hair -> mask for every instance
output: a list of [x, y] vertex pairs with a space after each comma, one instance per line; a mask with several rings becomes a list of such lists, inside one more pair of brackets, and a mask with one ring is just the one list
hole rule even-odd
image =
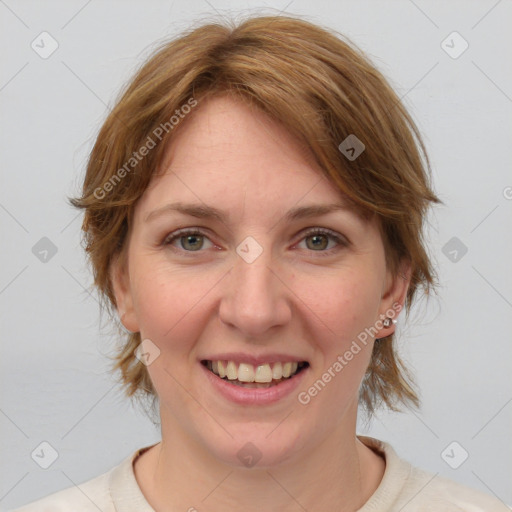
[[[407, 316], [419, 287], [427, 294], [436, 286], [436, 275], [424, 245], [424, 230], [428, 206], [441, 202], [431, 189], [429, 160], [419, 130], [393, 89], [364, 53], [341, 34], [293, 16], [253, 16], [241, 21], [207, 22], [158, 47], [125, 87], [99, 132], [88, 160], [81, 196], [69, 199], [72, 206], [84, 210], [82, 242], [92, 268], [101, 303], [115, 320], [117, 307], [110, 272], [116, 258], [124, 267], [135, 206], [159, 168], [166, 147], [186, 121], [192, 107], [197, 111], [204, 99], [225, 94], [258, 109], [283, 126], [309, 150], [330, 182], [363, 213], [377, 218], [385, 250], [387, 269], [400, 276], [404, 260], [411, 265], [410, 283], [405, 301]], [[375, 341], [370, 361], [359, 390], [359, 402], [370, 415], [381, 405], [400, 412], [400, 405], [418, 408], [420, 403], [412, 376], [398, 355], [393, 334]], [[157, 397], [146, 367], [134, 355], [141, 341], [140, 332], [123, 334], [124, 341], [115, 357], [114, 371], [120, 370], [120, 379], [128, 397]], [[364, 151], [355, 159], [348, 159], [338, 146], [351, 134], [364, 144]]]

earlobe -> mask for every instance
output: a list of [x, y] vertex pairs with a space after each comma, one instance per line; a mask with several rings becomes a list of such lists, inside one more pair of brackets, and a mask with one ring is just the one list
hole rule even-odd
[[109, 273], [116, 302], [118, 314], [122, 324], [129, 332], [138, 332], [139, 328], [133, 305], [133, 302], [127, 269], [127, 266], [122, 264], [121, 260], [118, 258], [112, 262]]
[[377, 337], [380, 338], [388, 336], [395, 332], [395, 326], [399, 315], [404, 306], [410, 284], [412, 268], [410, 262], [406, 261], [401, 263], [398, 271], [395, 275], [387, 274], [386, 281], [386, 285], [381, 300], [380, 317], [380, 324], [382, 327]]

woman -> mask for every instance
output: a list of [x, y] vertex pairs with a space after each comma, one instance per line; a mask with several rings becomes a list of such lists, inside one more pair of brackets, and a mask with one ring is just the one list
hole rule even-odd
[[307, 22], [289, 17], [253, 17], [236, 26], [204, 25], [163, 46], [138, 72], [102, 127], [89, 160], [82, 196], [71, 203], [85, 210], [83, 230], [98, 289], [129, 334], [116, 362], [128, 395], [158, 398], [163, 441], [137, 451], [110, 471], [80, 486], [62, 491], [18, 510], [107, 511], [235, 510], [324, 511], [509, 510], [499, 500], [421, 470], [400, 459], [388, 443], [355, 434], [358, 404], [370, 413], [382, 403], [392, 409], [420, 405], [411, 378], [395, 352], [394, 334], [397, 317], [411, 306], [420, 287], [427, 293], [435, 283], [434, 273], [422, 242], [422, 227], [429, 204], [439, 202], [429, 183], [428, 162], [417, 128], [386, 81], [361, 52], [335, 34]]

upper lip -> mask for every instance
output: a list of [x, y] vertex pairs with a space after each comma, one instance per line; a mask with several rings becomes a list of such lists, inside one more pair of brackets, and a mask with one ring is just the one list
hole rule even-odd
[[279, 353], [273, 353], [258, 355], [254, 355], [238, 352], [236, 353], [221, 353], [213, 355], [209, 355], [201, 358], [201, 361], [207, 360], [208, 361], [232, 361], [237, 364], [244, 363], [252, 364], [254, 366], [258, 366], [267, 363], [284, 362], [307, 362], [306, 358], [301, 358], [296, 356]]

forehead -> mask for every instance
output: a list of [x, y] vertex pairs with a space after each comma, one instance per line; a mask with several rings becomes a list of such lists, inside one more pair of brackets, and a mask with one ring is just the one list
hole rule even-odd
[[268, 211], [268, 205], [272, 203], [273, 213], [289, 209], [302, 203], [343, 203], [349, 207], [351, 203], [328, 181], [309, 150], [284, 128], [260, 111], [245, 104], [226, 97], [216, 97], [200, 103], [176, 134], [166, 149], [160, 167], [140, 202], [144, 217], [154, 207], [175, 200], [221, 206], [239, 212], [243, 209], [257, 215]]

